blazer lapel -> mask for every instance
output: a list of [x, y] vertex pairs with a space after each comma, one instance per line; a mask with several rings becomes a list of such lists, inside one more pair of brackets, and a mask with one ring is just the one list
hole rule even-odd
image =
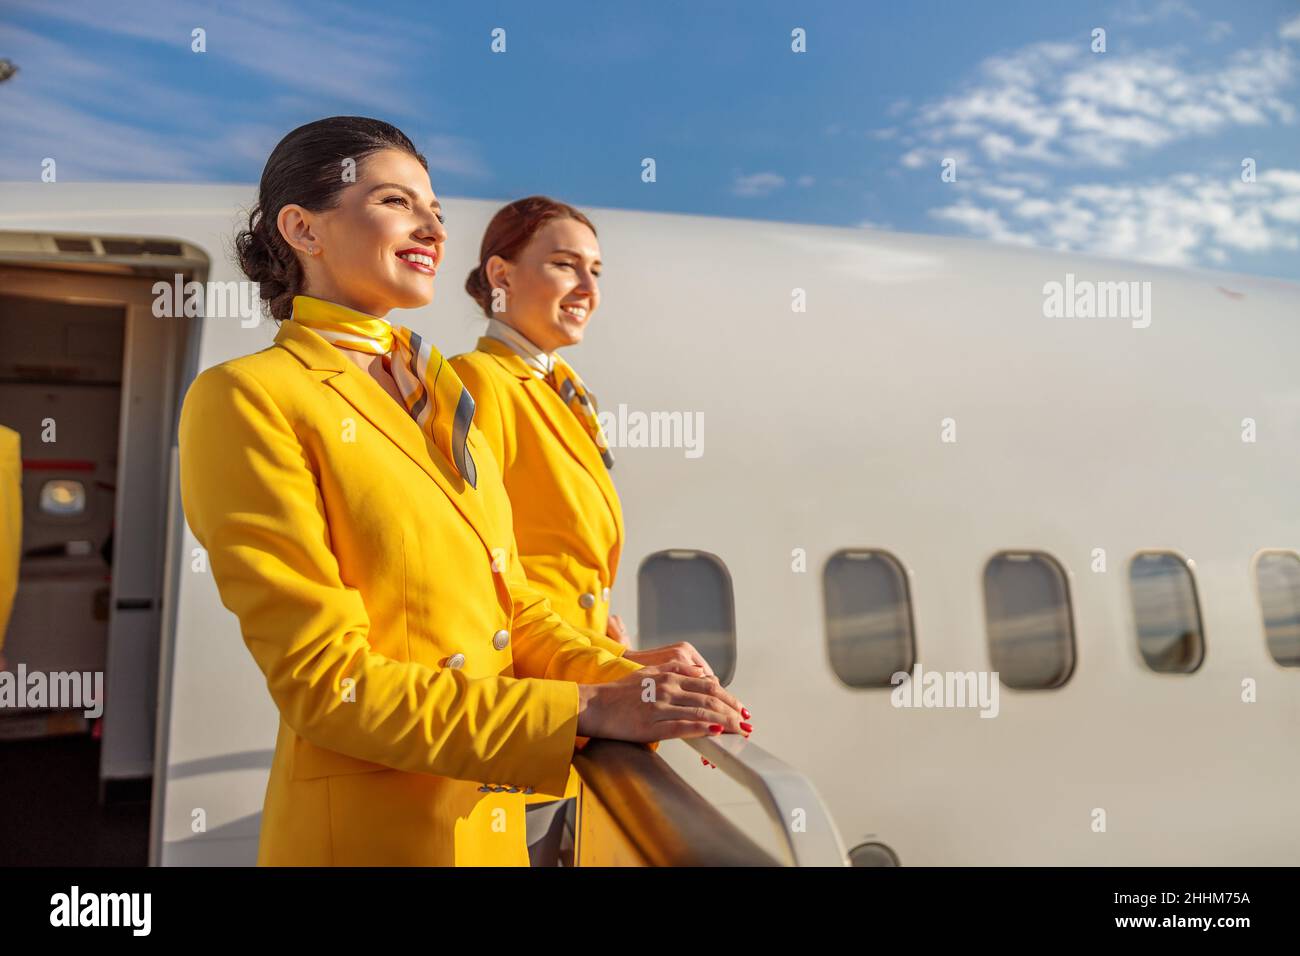
[[[291, 320], [281, 324], [274, 343], [289, 351], [309, 369], [327, 372], [321, 381], [330, 386], [408, 456], [438, 485], [473, 528], [488, 551], [507, 546], [508, 542], [490, 540], [497, 535], [479, 494], [460, 477], [452, 463], [446, 459], [415, 421], [381, 386], [343, 356], [337, 348], [306, 327]], [[476, 453], [471, 439], [471, 454]]]
[[591, 476], [598, 486], [614, 519], [619, 543], [623, 542], [624, 532], [616, 490], [598, 449], [578, 419], [549, 384], [536, 376], [525, 362], [509, 346], [485, 335], [478, 340], [478, 348], [489, 353], [506, 369], [521, 381], [521, 386], [537, 407], [542, 417], [567, 450]]

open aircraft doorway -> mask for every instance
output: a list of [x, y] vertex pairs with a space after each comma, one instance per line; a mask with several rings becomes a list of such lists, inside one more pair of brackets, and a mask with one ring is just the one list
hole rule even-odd
[[[177, 402], [192, 363], [194, 318], [154, 316], [152, 285], [160, 276], [206, 272], [206, 259], [193, 248], [173, 241], [10, 233], [0, 237], [0, 398], [21, 450], [21, 537], [19, 579], [3, 652], [20, 697], [0, 712], [0, 813], [20, 824], [0, 846], [0, 863], [29, 862], [37, 855], [47, 863], [144, 864], [147, 860], [160, 650], [165, 605], [167, 512], [158, 503], [168, 500]], [[52, 804], [65, 808], [56, 819], [42, 809]]]

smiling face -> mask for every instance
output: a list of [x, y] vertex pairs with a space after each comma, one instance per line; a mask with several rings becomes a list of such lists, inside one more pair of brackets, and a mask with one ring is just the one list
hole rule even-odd
[[393, 308], [418, 308], [432, 302], [435, 276], [447, 236], [441, 220], [441, 210], [424, 166], [411, 154], [393, 148], [372, 153], [358, 164], [357, 181], [342, 189], [337, 207], [316, 213], [292, 204], [284, 206], [276, 221], [283, 236], [299, 252], [305, 275], [304, 293], [383, 318]]
[[599, 246], [593, 231], [583, 223], [570, 218], [552, 219], [538, 230], [513, 263], [495, 255], [486, 263], [486, 273], [492, 287], [506, 289], [506, 310], [496, 316], [511, 325], [537, 346], [547, 352], [581, 342], [587, 324], [598, 307], [600, 299], [598, 280], [602, 267]]

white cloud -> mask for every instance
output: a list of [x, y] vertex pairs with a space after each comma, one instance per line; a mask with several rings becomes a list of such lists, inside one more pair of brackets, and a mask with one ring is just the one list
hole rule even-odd
[[953, 205], [930, 210], [930, 215], [938, 219], [959, 224], [975, 235], [995, 241], [1025, 245], [1035, 244], [1033, 239], [1028, 233], [1012, 231], [997, 210], [977, 207], [964, 199]]
[[1270, 211], [1272, 217], [1281, 221], [1300, 224], [1300, 195], [1281, 200], [1274, 204]]
[[1040, 190], [1047, 188], [1050, 182], [1048, 177], [1040, 173], [1024, 171], [1008, 171], [1000, 174], [999, 178], [1002, 182], [1022, 185]]
[[1269, 169], [1257, 175], [1260, 182], [1284, 192], [1288, 192], [1300, 194], [1300, 172], [1288, 170]]
[[[400, 123], [428, 157], [431, 171], [481, 177], [487, 172], [472, 143], [445, 136], [420, 136], [421, 128], [438, 108], [436, 98], [417, 101], [392, 95], [401, 86], [401, 61], [426, 52], [432, 36], [418, 36], [407, 20], [375, 11], [364, 13], [327, 3], [328, 17], [276, 0], [245, 0], [200, 11], [159, 0], [117, 5], [75, 0], [55, 5], [26, 0], [6, 0], [6, 10], [69, 22], [91, 35], [72, 44], [10, 24], [0, 24], [0, 46], [8, 49], [20, 68], [0, 99], [5, 141], [0, 176], [25, 179], [46, 155], [59, 161], [59, 179], [126, 179], [203, 180], [229, 173], [232, 159], [246, 161], [255, 172], [286, 129], [259, 124], [233, 125], [222, 118], [230, 110], [223, 90], [201, 95], [176, 72], [175, 56], [197, 71], [217, 65], [247, 72], [264, 84], [263, 101], [281, 106], [305, 120], [321, 114], [322, 103], [344, 104]], [[162, 58], [114, 62], [92, 51], [109, 46], [105, 34], [169, 47]], [[207, 53], [190, 53], [190, 34], [197, 25], [207, 30]]]
[[1284, 39], [1289, 40], [1300, 40], [1300, 15], [1298, 15], [1282, 24], [1279, 30], [1279, 36]]
[[1213, 21], [1209, 26], [1207, 30], [1206, 39], [1210, 42], [1216, 42], [1227, 37], [1233, 33], [1233, 29], [1232, 24], [1226, 21]]
[[957, 224], [973, 235], [1000, 241], [1032, 243], [1037, 246], [1173, 265], [1224, 264], [1232, 252], [1248, 254], [1300, 249], [1300, 170], [1267, 170], [1253, 184], [1196, 173], [1182, 173], [1162, 179], [1119, 183], [1081, 183], [1059, 190], [1034, 192], [992, 184], [977, 184], [972, 190], [995, 204], [982, 206], [963, 196], [956, 204], [929, 210], [933, 217]]
[[1003, 157], [1014, 153], [1016, 146], [1015, 141], [1009, 137], [995, 132], [989, 132], [980, 139], [979, 144], [984, 153], [995, 163]]
[[927, 151], [920, 148], [916, 148], [911, 150], [902, 156], [900, 160], [905, 167], [913, 169], [918, 168], [925, 164], [926, 160]]
[[[1134, 155], [1149, 152], [1194, 135], [1204, 135], [1235, 126], [1256, 127], [1273, 122], [1291, 122], [1295, 116], [1293, 88], [1299, 73], [1296, 54], [1288, 47], [1239, 50], [1218, 67], [1196, 71], [1182, 67], [1177, 51], [1148, 50], [1129, 55], [1119, 53], [1093, 54], [1085, 43], [1036, 43], [982, 62], [973, 83], [952, 94], [919, 105], [907, 129], [923, 142], [947, 144], [949, 150], [966, 144], [995, 166], [1030, 161], [1053, 166], [1121, 166]], [[913, 169], [922, 164], [915, 149], [903, 154], [903, 164]]]
[[[189, 51], [191, 31], [199, 26], [206, 31], [208, 52], [191, 54], [231, 61], [249, 72], [273, 81], [280, 88], [287, 88], [355, 103], [389, 116], [399, 110], [413, 116], [394, 93], [401, 78], [401, 64], [413, 56], [428, 55], [428, 45], [436, 39], [428, 33], [427, 22], [394, 15], [371, 3], [362, 9], [334, 2], [321, 2], [308, 9], [282, 0], [237, 0], [200, 9], [168, 0], [136, 0], [128, 4], [105, 4], [97, 0], [64, 0], [56, 5], [39, 0], [6, 0], [7, 11], [24, 10], [34, 15], [65, 20], [80, 30], [96, 30]], [[428, 97], [421, 95], [420, 108], [432, 106]]]
[[166, 181], [191, 181], [209, 178], [213, 156], [205, 156], [201, 149], [179, 145], [169, 136], [141, 130], [131, 125], [103, 119], [29, 92], [17, 85], [7, 85], [4, 94], [5, 147], [0, 157], [0, 177], [16, 181], [39, 181], [44, 158], [55, 160], [57, 180], [63, 182], [103, 178]]
[[1022, 188], [980, 183], [976, 188], [982, 194], [1002, 202], [1012, 202], [1020, 199], [1025, 195]]
[[1200, 19], [1200, 14], [1183, 0], [1162, 0], [1154, 5], [1136, 3], [1130, 0], [1127, 4], [1112, 14], [1113, 18], [1121, 22], [1136, 25], [1145, 25], [1156, 22], [1167, 20], [1176, 15], [1195, 21]]
[[737, 176], [732, 185], [732, 193], [738, 196], [748, 198], [767, 196], [785, 185], [786, 181], [784, 177], [776, 173], [770, 172], [761, 172]]
[[937, 177], [950, 159], [955, 163], [959, 176], [973, 174], [977, 168], [970, 160], [970, 155], [966, 150], [949, 148], [937, 145], [928, 147], [917, 147], [900, 156], [900, 161], [906, 168], [915, 169], [926, 167], [932, 168]]

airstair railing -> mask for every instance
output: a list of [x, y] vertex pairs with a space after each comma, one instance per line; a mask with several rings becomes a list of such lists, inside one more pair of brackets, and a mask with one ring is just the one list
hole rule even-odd
[[579, 866], [845, 866], [846, 857], [833, 821], [811, 783], [800, 773], [745, 738], [729, 736], [684, 741], [753, 794], [779, 832], [786, 859], [782, 862], [760, 847], [672, 769], [664, 759], [644, 746], [619, 741], [593, 740], [575, 754], [574, 763], [581, 777], [575, 857]]

